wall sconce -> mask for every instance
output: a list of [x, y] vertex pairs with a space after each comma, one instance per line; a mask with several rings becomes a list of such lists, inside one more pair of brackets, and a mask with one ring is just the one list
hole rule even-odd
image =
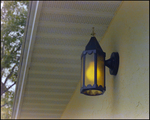
[[94, 27], [93, 26], [93, 31], [91, 35], [92, 35], [91, 39], [90, 40], [85, 48], [85, 51], [82, 52], [81, 57], [81, 87], [80, 91], [82, 94], [92, 96], [101, 95], [105, 92], [106, 88], [105, 83], [105, 67], [106, 65], [109, 69], [111, 75], [116, 75], [118, 70], [119, 64], [119, 56], [118, 52], [113, 52], [111, 55], [110, 59], [106, 60], [105, 59], [105, 54], [99, 44], [97, 40], [94, 36], [95, 35], [94, 31]]

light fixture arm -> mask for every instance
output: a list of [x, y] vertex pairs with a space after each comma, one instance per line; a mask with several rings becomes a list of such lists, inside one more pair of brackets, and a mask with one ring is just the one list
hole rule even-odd
[[119, 66], [119, 56], [118, 52], [113, 52], [111, 55], [110, 59], [106, 60], [105, 61], [105, 67], [106, 65], [109, 69], [111, 75], [117, 75], [118, 70]]

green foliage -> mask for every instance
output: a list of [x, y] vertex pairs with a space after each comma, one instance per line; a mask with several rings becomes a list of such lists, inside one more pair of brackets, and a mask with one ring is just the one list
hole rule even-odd
[[15, 85], [17, 76], [19, 62], [20, 62], [21, 47], [22, 43], [22, 39], [24, 34], [24, 30], [25, 28], [27, 15], [29, 3], [28, 1], [1, 1], [1, 6], [3, 2], [3, 6], [1, 8], [1, 106], [1, 117], [2, 119], [6, 119], [11, 118], [12, 108], [13, 101], [14, 95], [14, 90], [8, 89], [11, 88], [11, 85]]

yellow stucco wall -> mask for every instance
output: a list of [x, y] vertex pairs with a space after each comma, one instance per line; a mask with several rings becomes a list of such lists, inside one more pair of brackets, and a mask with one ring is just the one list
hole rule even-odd
[[[99, 96], [86, 96], [80, 93], [80, 82], [78, 85], [75, 92], [65, 110], [61, 118], [148, 118], [149, 116], [149, 32], [149, 1], [140, 2], [124, 1], [112, 21], [106, 33], [103, 38], [100, 42], [102, 48], [106, 54], [106, 59], [109, 59], [112, 52], [119, 52], [120, 58], [120, 64], [118, 73], [115, 77], [110, 75], [108, 67], [106, 69], [106, 91], [103, 95]], [[96, 31], [96, 25], [95, 27], [95, 33]]]

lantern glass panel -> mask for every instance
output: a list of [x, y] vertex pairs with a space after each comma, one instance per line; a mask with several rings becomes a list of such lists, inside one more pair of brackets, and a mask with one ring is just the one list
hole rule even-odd
[[105, 70], [104, 66], [105, 68], [104, 63], [104, 56], [102, 56], [98, 54], [97, 55], [97, 85], [100, 86], [101, 85], [104, 89], [104, 77], [105, 71], [103, 70]]
[[85, 60], [85, 86], [89, 85], [89, 83], [92, 87], [94, 84], [94, 53], [90, 54], [91, 55], [87, 54], [86, 53]]

